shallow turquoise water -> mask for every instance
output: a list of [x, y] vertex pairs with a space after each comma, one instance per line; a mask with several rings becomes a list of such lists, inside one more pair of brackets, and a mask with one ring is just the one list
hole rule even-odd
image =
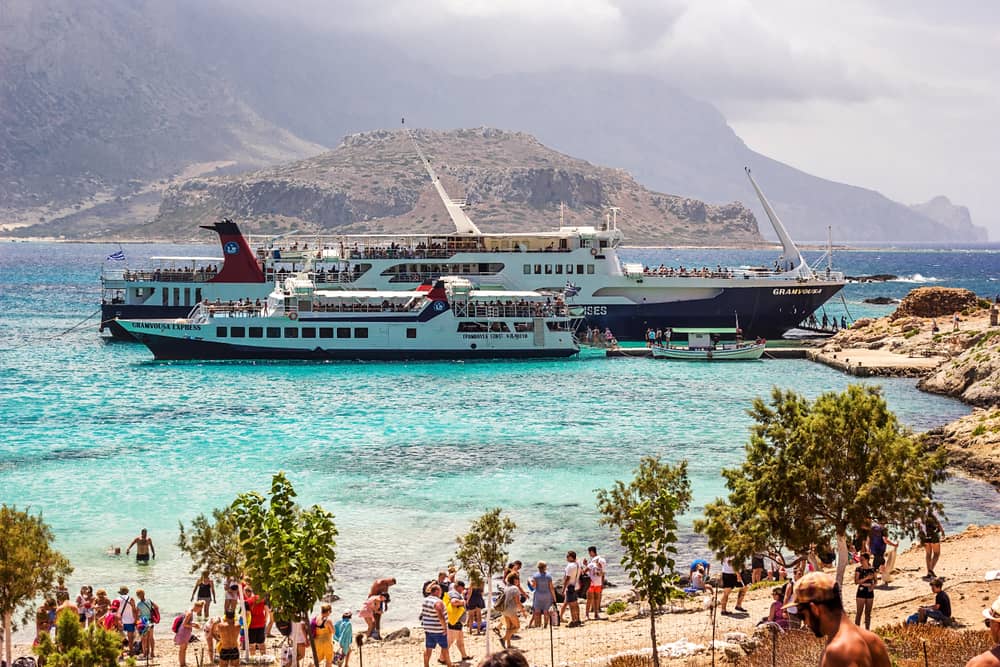
[[[340, 531], [336, 587], [347, 603], [357, 606], [373, 576], [395, 575], [400, 581], [388, 622], [414, 619], [418, 586], [449, 561], [455, 537], [486, 507], [503, 506], [519, 525], [511, 555], [528, 562], [541, 558], [561, 563], [564, 550], [596, 544], [613, 556], [615, 540], [595, 523], [594, 490], [626, 477], [643, 454], [690, 460], [696, 507], [724, 492], [719, 468], [739, 463], [750, 420], [744, 412], [753, 397], [767, 394], [775, 384], [810, 394], [846, 388], [850, 378], [804, 360], [708, 365], [602, 358], [509, 363], [154, 364], [144, 346], [101, 342], [94, 322], [59, 336], [96, 309], [95, 269], [106, 247], [34, 245], [1, 254], [0, 383], [5, 433], [0, 441], [0, 501], [42, 510], [76, 569], [70, 587], [143, 585], [166, 611], [179, 610], [194, 583], [174, 544], [178, 522], [226, 503], [244, 489], [266, 490], [273, 471], [286, 470], [305, 503], [320, 502], [335, 513]], [[959, 402], [915, 391], [913, 380], [882, 380], [890, 404], [904, 422], [921, 430], [968, 412]], [[954, 478], [939, 489], [949, 509], [951, 527], [996, 520], [1000, 496], [982, 483]], [[141, 527], [148, 527], [161, 555], [151, 568], [103, 555], [109, 544], [126, 545]], [[702, 541], [685, 530], [682, 556], [705, 555]]]

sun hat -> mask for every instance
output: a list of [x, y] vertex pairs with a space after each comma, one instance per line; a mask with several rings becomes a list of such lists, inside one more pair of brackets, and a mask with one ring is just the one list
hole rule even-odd
[[348, 609], [343, 612], [342, 617], [343, 618], [348, 618], [352, 617], [352, 610]]
[[128, 594], [129, 590], [129, 588], [128, 587], [123, 585], [119, 588], [118, 592], [121, 596], [122, 595]]
[[120, 608], [120, 600], [116, 599], [111, 602], [110, 608], [113, 610], [116, 610]]
[[989, 608], [983, 610], [982, 613], [985, 618], [991, 621], [1000, 621], [1000, 597], [998, 597]]
[[813, 572], [805, 575], [795, 584], [793, 599], [789, 604], [784, 605], [783, 610], [793, 606], [815, 602], [820, 603], [838, 599], [840, 595], [840, 589], [834, 577], [821, 572]]

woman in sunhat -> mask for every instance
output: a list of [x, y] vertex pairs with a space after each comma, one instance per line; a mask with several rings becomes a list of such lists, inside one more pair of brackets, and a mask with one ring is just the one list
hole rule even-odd
[[1000, 667], [1000, 597], [998, 597], [989, 608], [983, 610], [983, 615], [985, 619], [985, 624], [988, 628], [990, 632], [990, 636], [995, 645], [990, 649], [976, 656], [967, 662], [965, 667]]

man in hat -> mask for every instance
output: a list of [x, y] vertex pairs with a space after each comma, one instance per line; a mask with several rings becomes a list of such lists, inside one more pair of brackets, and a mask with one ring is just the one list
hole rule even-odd
[[832, 576], [818, 571], [806, 575], [794, 586], [794, 600], [784, 607], [796, 606], [798, 614], [817, 637], [827, 637], [827, 642], [819, 667], [851, 666], [856, 667], [890, 667], [890, 662], [886, 646], [876, 635], [855, 625], [844, 611], [839, 585]]
[[1000, 667], [1000, 596], [990, 606], [982, 612], [985, 619], [985, 624], [989, 629], [991, 638], [995, 645], [992, 649], [978, 655], [973, 658], [966, 663], [965, 667]]

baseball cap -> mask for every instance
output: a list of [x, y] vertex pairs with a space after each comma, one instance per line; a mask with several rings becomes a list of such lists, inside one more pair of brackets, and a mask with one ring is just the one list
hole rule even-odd
[[838, 599], [840, 595], [840, 589], [834, 577], [821, 572], [812, 572], [802, 577], [794, 586], [794, 593], [792, 602], [783, 606], [783, 610], [793, 606], [814, 602], [819, 603]]
[[991, 621], [1000, 621], [1000, 597], [998, 597], [989, 608], [983, 610], [982, 613], [985, 618]]

